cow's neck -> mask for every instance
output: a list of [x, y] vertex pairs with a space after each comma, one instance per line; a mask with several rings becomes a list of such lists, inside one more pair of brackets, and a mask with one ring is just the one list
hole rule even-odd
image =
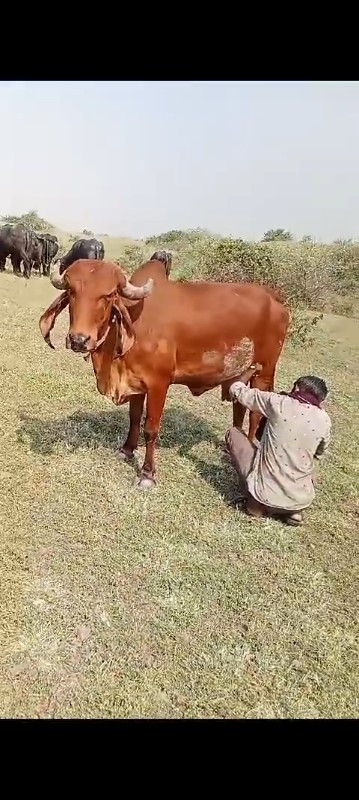
[[113, 370], [116, 362], [116, 371], [121, 370], [122, 366], [118, 358], [114, 363], [114, 354], [116, 339], [116, 323], [111, 325], [108, 335], [104, 342], [95, 352], [91, 353], [92, 364], [96, 377], [98, 390], [102, 395], [111, 396], [112, 392], [111, 393], [113, 378]]
[[117, 323], [115, 321], [111, 326], [108, 334], [103, 344], [95, 352], [91, 354], [93, 368], [96, 376], [98, 392], [108, 397], [116, 404], [121, 404], [127, 401], [132, 394], [142, 392], [142, 383], [132, 373], [129, 369], [124, 358], [119, 357], [115, 359], [114, 356], [117, 333], [116, 327]]

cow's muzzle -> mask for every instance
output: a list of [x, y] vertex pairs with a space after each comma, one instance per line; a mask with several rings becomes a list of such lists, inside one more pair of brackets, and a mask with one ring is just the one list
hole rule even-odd
[[90, 337], [83, 334], [69, 333], [67, 339], [66, 344], [68, 348], [75, 352], [84, 353], [88, 353], [88, 344]]

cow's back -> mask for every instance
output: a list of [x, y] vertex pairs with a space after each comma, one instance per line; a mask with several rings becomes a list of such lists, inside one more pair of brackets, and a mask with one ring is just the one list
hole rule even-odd
[[[153, 365], [154, 370], [167, 370], [171, 372], [171, 381], [185, 384], [198, 393], [203, 389], [219, 384], [238, 374], [254, 360], [264, 363], [270, 362], [272, 352], [279, 350], [285, 335], [285, 328], [282, 324], [287, 313], [284, 308], [263, 286], [241, 283], [237, 284], [169, 281], [150, 272], [150, 267], [146, 264], [146, 276], [153, 275], [155, 283], [153, 291], [143, 305], [142, 312], [137, 318], [132, 314], [136, 336], [136, 344], [129, 355], [130, 363], [144, 358]], [[137, 282], [143, 281], [144, 275], [137, 271]]]
[[[143, 311], [138, 321], [139, 328], [146, 328], [149, 323], [155, 324], [156, 333], [167, 331], [170, 336], [179, 336], [181, 341], [188, 340], [192, 342], [203, 339], [214, 341], [219, 337], [240, 334], [242, 328], [246, 330], [248, 336], [256, 332], [258, 336], [261, 330], [265, 331], [268, 317], [273, 315], [273, 307], [280, 305], [263, 288], [252, 284], [207, 283], [203, 282], [184, 283], [177, 281], [158, 280], [154, 277], [154, 290], [144, 305]], [[143, 278], [138, 280], [138, 286]]]

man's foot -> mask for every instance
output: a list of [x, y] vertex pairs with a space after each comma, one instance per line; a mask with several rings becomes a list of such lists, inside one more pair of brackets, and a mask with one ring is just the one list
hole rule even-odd
[[284, 518], [285, 523], [291, 526], [301, 526], [303, 523], [304, 517], [302, 512], [295, 512], [285, 517]]
[[263, 506], [251, 497], [246, 501], [243, 507], [244, 512], [249, 516], [254, 518], [261, 519], [265, 518], [267, 515]]

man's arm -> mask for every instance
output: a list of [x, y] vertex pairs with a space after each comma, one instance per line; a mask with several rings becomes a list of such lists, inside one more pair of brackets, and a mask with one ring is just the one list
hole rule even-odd
[[318, 460], [322, 459], [327, 452], [330, 443], [331, 437], [331, 424], [329, 419], [326, 433], [320, 442], [318, 446], [314, 458]]
[[232, 400], [240, 402], [244, 406], [251, 411], [256, 411], [267, 417], [270, 413], [271, 403], [274, 393], [259, 390], [259, 389], [247, 387], [246, 384], [253, 376], [261, 371], [262, 365], [255, 364], [243, 373], [238, 381], [234, 382], [229, 389], [229, 394]]

